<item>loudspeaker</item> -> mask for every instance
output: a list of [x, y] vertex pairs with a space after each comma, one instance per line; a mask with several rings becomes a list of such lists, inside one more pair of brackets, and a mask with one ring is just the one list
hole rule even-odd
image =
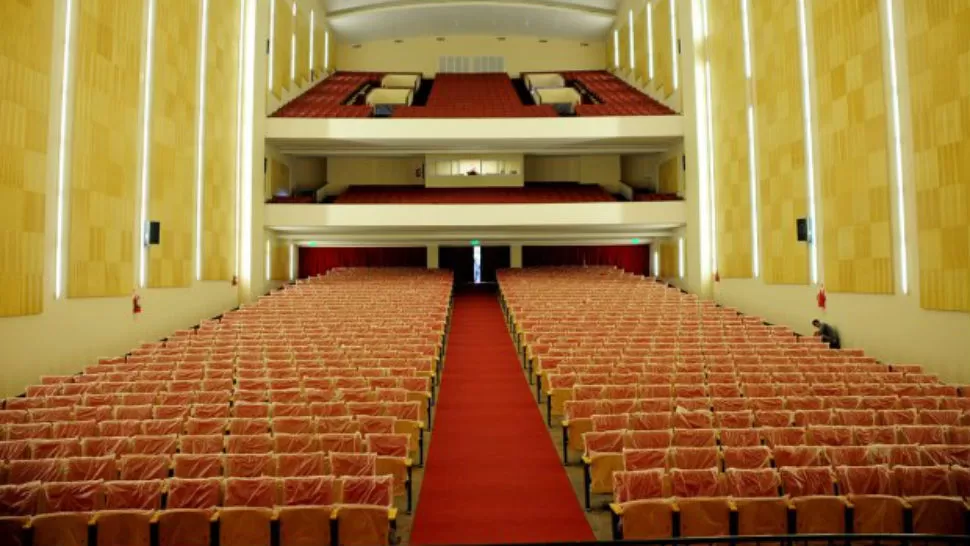
[[798, 218], [796, 222], [797, 240], [801, 242], [811, 242], [811, 235], [809, 225], [807, 218]]
[[150, 221], [148, 225], [147, 235], [147, 239], [146, 244], [151, 245], [156, 245], [160, 244], [160, 222]]

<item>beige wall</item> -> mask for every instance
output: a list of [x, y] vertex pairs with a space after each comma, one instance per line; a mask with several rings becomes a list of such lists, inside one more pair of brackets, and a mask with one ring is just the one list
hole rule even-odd
[[438, 72], [439, 56], [505, 56], [505, 70], [514, 77], [522, 72], [562, 70], [600, 70], [605, 68], [605, 42], [591, 42], [585, 47], [578, 41], [549, 39], [547, 43], [539, 43], [537, 37], [508, 37], [502, 43], [492, 36], [451, 36], [441, 43], [431, 36], [408, 38], [399, 44], [391, 40], [365, 42], [355, 49], [352, 44], [340, 43], [336, 49], [336, 69], [347, 71], [420, 72], [429, 77]]
[[423, 185], [424, 181], [421, 176], [416, 175], [416, 171], [422, 168], [424, 163], [424, 156], [402, 157], [328, 157], [326, 164], [327, 194], [332, 195], [339, 193], [348, 187], [354, 185]]
[[657, 172], [658, 156], [655, 154], [636, 154], [632, 155], [626, 155], [621, 157], [621, 179], [625, 184], [638, 189], [651, 189], [656, 191], [657, 183]]
[[556, 156], [525, 156], [525, 181], [529, 183], [544, 182], [576, 182], [584, 184], [597, 184], [612, 192], [619, 192], [621, 176], [621, 160], [619, 155], [611, 154], [602, 155]]
[[314, 158], [292, 157], [289, 159], [291, 178], [291, 186], [294, 191], [301, 190], [316, 190], [326, 184], [327, 174], [327, 162], [326, 158]]

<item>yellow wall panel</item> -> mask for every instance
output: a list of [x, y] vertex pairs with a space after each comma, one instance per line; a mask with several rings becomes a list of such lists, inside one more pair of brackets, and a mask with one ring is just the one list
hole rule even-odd
[[53, 20], [53, 0], [36, 0], [32, 2], [0, 2], [0, 18], [6, 30], [0, 33], [0, 82], [0, 317], [37, 314], [43, 311], [45, 208], [45, 192], [47, 177], [47, 143], [49, 122]]
[[680, 158], [676, 156], [663, 161], [658, 168], [658, 193], [678, 194], [680, 186]]
[[239, 3], [232, 1], [210, 2], [207, 37], [206, 82], [207, 94], [205, 108], [205, 122], [202, 253], [203, 257], [202, 280], [230, 280], [234, 273], [235, 232], [236, 164], [238, 138], [237, 123], [237, 105], [238, 65]]
[[289, 194], [290, 186], [290, 171], [287, 165], [272, 158], [268, 159], [266, 182], [266, 200], [279, 193]]
[[280, 242], [275, 242], [271, 248], [271, 258], [270, 265], [271, 269], [270, 276], [271, 280], [280, 281], [290, 281], [290, 245]]
[[965, 0], [910, 0], [905, 3], [909, 79], [911, 87], [912, 129], [919, 243], [919, 270], [921, 305], [929, 309], [970, 311], [970, 3]]
[[309, 81], [310, 38], [310, 19], [309, 12], [300, 8], [297, 13], [295, 30], [296, 34], [296, 84], [303, 85]]
[[615, 52], [616, 50], [614, 38], [614, 31], [615, 30], [611, 29], [607, 38], [607, 52], [606, 67], [616, 67], [615, 58]]
[[660, 277], [664, 279], [671, 279], [679, 277], [679, 251], [677, 239], [661, 241], [658, 245], [658, 251], [660, 259]]
[[135, 193], [138, 182], [139, 118], [141, 55], [143, 36], [144, 0], [93, 0], [74, 3], [78, 13], [74, 58], [74, 91], [71, 142], [68, 266], [67, 288], [69, 297], [98, 297], [128, 295], [132, 290], [134, 277]]
[[291, 60], [293, 24], [292, 5], [289, 0], [273, 0], [275, 4], [275, 20], [273, 42], [273, 94], [278, 98], [282, 98], [284, 90], [289, 90], [291, 83], [290, 70]]
[[675, 52], [672, 45], [671, 12], [671, 0], [655, 0], [653, 6], [652, 20], [653, 26], [654, 52], [654, 72], [656, 88], [661, 91], [662, 96], [669, 97], [674, 91], [673, 56]]
[[[326, 42], [325, 35], [325, 29], [322, 25], [318, 23], [313, 30], [314, 36], [314, 69], [318, 72], [322, 72], [326, 67], [324, 67]], [[317, 15], [315, 19], [319, 20], [319, 15]]]
[[797, 241], [796, 219], [806, 217], [808, 211], [802, 99], [802, 85], [799, 69], [800, 52], [797, 22], [797, 5], [795, 0], [772, 0], [751, 2], [754, 78], [756, 102], [755, 107], [759, 183], [762, 266], [764, 281], [769, 284], [807, 284], [810, 280], [808, 245]]
[[[185, 287], [190, 285], [193, 277], [195, 206], [197, 154], [199, 32], [200, 14], [198, 3], [175, 1], [159, 3], [156, 8], [154, 36], [154, 72], [152, 82], [150, 167], [148, 213], [151, 220], [161, 222], [160, 245], [149, 246], [147, 284], [151, 287]], [[210, 90], [218, 98], [221, 86]]]
[[[624, 24], [619, 30], [620, 56], [620, 67], [627, 70], [631, 69], [629, 50], [629, 44], [630, 30], [628, 25]], [[624, 21], [627, 21], [625, 13], [623, 16]]]
[[884, 93], [884, 77], [879, 0], [816, 0], [810, 4], [814, 31], [816, 83], [817, 87], [820, 176], [821, 180], [820, 211], [822, 218], [822, 261], [826, 289], [835, 292], [872, 293], [888, 294], [894, 291], [887, 115]]
[[634, 10], [634, 40], [636, 69], [636, 73], [642, 82], [649, 81], [647, 51], [646, 14], [645, 2]]
[[711, 94], [715, 99], [712, 106], [713, 141], [718, 274], [723, 278], [750, 278], [752, 274], [752, 234], [749, 154], [747, 132], [747, 79], [745, 75], [741, 4], [739, 0], [721, 0], [708, 3], [708, 18], [718, 23], [711, 26], [708, 43], [711, 66]]

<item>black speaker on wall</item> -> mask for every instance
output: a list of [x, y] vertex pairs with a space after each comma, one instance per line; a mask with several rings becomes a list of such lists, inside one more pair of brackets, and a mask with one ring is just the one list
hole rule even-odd
[[151, 245], [156, 245], [160, 244], [160, 222], [150, 221], [148, 225], [147, 236], [146, 244]]
[[798, 218], [796, 222], [797, 240], [801, 242], [810, 242], [812, 238], [809, 225], [807, 218]]

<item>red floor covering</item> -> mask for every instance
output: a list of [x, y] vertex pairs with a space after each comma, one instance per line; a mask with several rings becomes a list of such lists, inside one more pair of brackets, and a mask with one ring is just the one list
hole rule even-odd
[[594, 540], [594, 536], [565, 473], [522, 371], [496, 296], [492, 294], [459, 294], [455, 296], [451, 328], [430, 451], [411, 538], [414, 545], [439, 544], [510, 543]]

